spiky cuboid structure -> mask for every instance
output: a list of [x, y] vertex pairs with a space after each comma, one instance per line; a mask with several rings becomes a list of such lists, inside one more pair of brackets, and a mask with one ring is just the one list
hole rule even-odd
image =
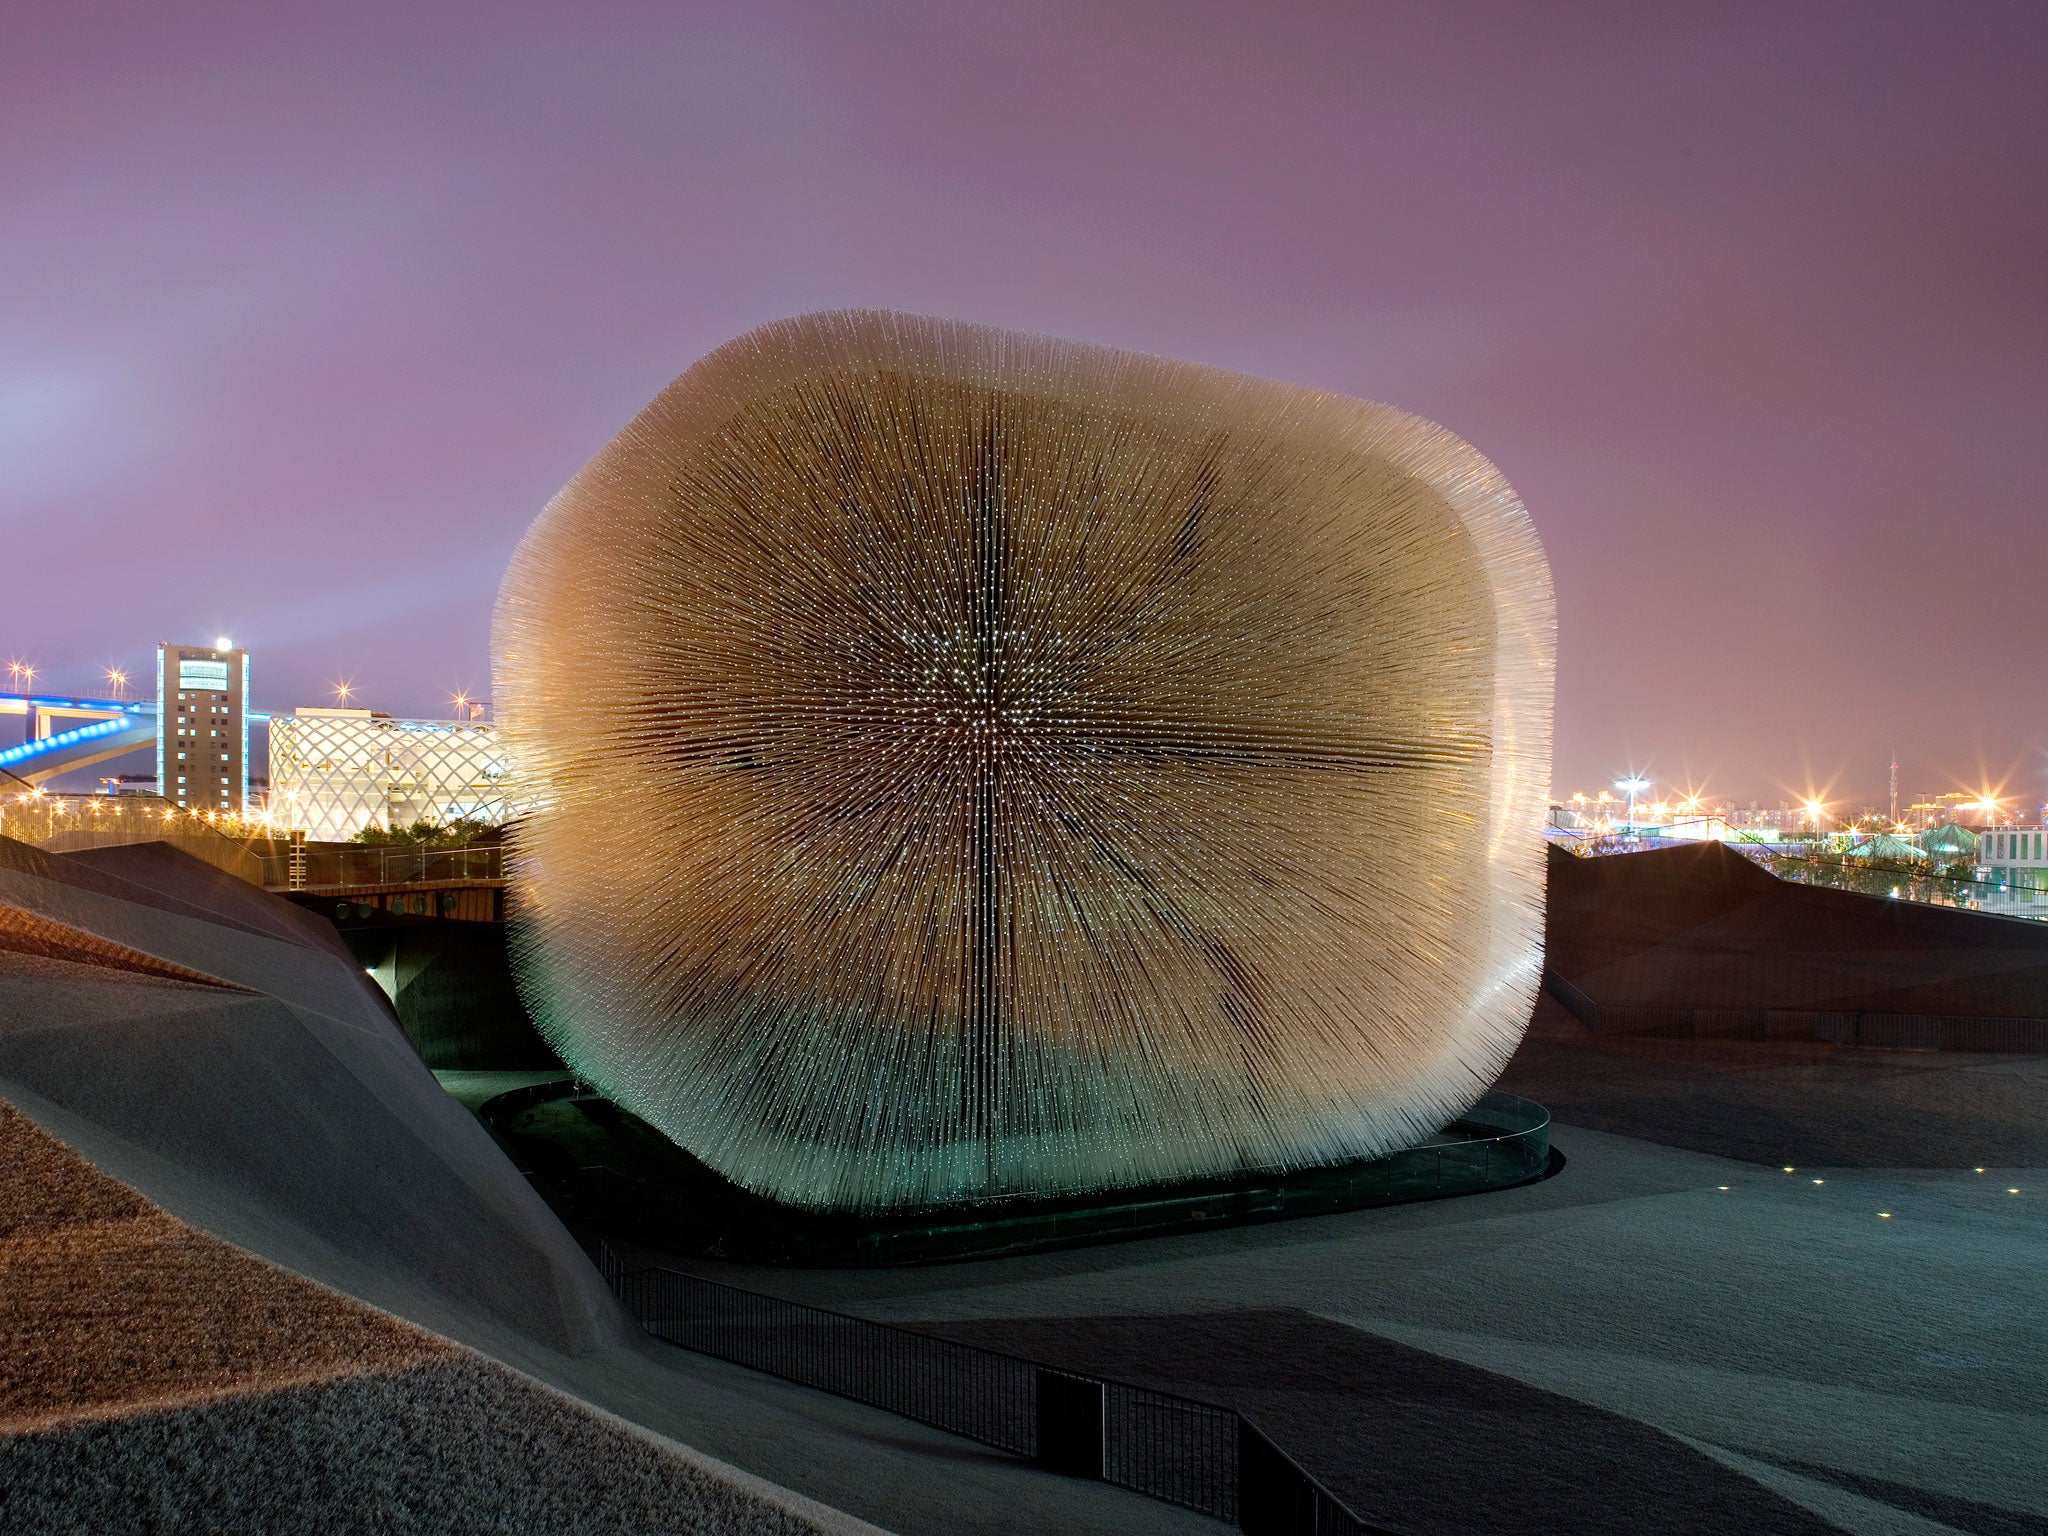
[[899, 315], [851, 311], [776, 322], [718, 349], [669, 387], [555, 499], [521, 544], [500, 596], [494, 637], [500, 722], [536, 809], [515, 831], [517, 964], [541, 1027], [578, 1071], [738, 1184], [798, 1205], [867, 1208], [1076, 1191], [1378, 1155], [1433, 1131], [1480, 1096], [1520, 1038], [1538, 979], [1554, 634], [1549, 573], [1522, 506], [1496, 469], [1449, 431], [1387, 407], [1150, 357]]

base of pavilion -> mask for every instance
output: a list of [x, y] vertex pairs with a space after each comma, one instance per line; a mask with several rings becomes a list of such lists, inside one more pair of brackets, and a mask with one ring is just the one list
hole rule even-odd
[[476, 1111], [565, 1220], [598, 1232], [676, 1254], [738, 1262], [819, 1267], [885, 1267], [954, 1262], [1392, 1205], [1508, 1188], [1542, 1179], [1563, 1165], [1549, 1145], [1549, 1116], [1542, 1106], [1508, 1094], [1490, 1093], [1467, 1114], [1423, 1144], [1383, 1158], [1283, 1173], [1261, 1172], [1057, 1198], [1019, 1198], [872, 1214], [809, 1211], [762, 1198], [725, 1179], [633, 1115], [576, 1081], [555, 1081], [503, 1092]]

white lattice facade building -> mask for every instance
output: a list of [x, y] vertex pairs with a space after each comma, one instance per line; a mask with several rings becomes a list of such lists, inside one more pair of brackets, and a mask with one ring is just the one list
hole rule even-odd
[[508, 770], [493, 724], [485, 721], [456, 722], [398, 719], [360, 709], [304, 708], [273, 718], [270, 729], [270, 812], [273, 819], [318, 840], [345, 841], [370, 824], [403, 827], [416, 821], [447, 822], [465, 818], [496, 824], [509, 815]]

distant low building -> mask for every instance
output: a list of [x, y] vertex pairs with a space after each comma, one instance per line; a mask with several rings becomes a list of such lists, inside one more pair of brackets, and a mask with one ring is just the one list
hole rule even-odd
[[1888, 832], [1879, 832], [1873, 836], [1854, 843], [1846, 849], [1847, 857], [1859, 859], [1880, 859], [1900, 861], [1916, 861], [1928, 858], [1928, 853], [1907, 837]]
[[1931, 857], [1945, 861], [1960, 859], [1975, 861], [1980, 843], [1980, 835], [1966, 827], [1952, 821], [1931, 827], [1919, 837], [1920, 848]]
[[403, 827], [418, 821], [444, 823], [462, 819], [498, 824], [508, 816], [508, 772], [493, 724], [479, 720], [456, 722], [401, 719], [363, 709], [301, 707], [291, 715], [274, 716], [270, 729], [269, 815], [273, 823], [324, 841], [346, 841], [368, 826]]
[[1980, 879], [2017, 889], [2048, 890], [2048, 832], [2038, 829], [2013, 829], [2009, 830], [1988, 830], [1979, 837], [1977, 854]]

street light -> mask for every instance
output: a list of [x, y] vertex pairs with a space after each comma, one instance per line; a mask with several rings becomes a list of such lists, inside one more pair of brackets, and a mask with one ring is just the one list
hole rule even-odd
[[1616, 781], [1615, 788], [1625, 792], [1628, 797], [1628, 826], [1631, 833], [1635, 831], [1636, 811], [1636, 797], [1650, 787], [1650, 781], [1635, 775]]

